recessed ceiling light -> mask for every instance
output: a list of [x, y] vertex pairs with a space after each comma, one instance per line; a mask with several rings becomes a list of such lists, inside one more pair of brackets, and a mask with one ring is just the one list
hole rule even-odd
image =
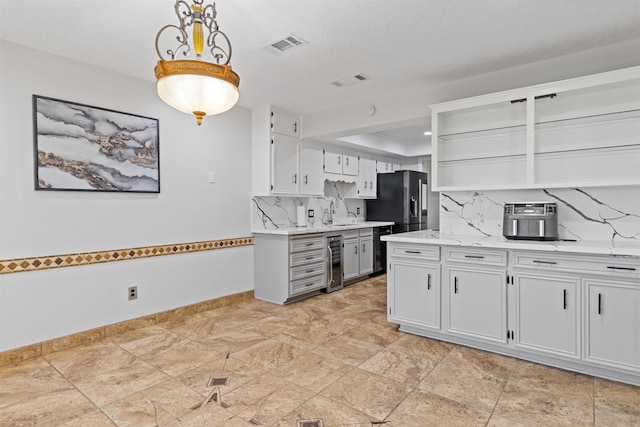
[[432, 135], [432, 132], [431, 131], [428, 131], [424, 132], [425, 137], [426, 136], [428, 136]]

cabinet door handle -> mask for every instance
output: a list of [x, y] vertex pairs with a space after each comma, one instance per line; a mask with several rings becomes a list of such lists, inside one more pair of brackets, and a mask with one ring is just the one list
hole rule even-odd
[[349, 166], [349, 157], [345, 157], [345, 162], [346, 166]]
[[636, 268], [628, 267], [627, 267], [608, 266], [607, 265], [607, 269], [617, 270], [630, 271], [636, 271]]
[[565, 288], [563, 291], [563, 309], [566, 310], [567, 308], [567, 291]]
[[337, 163], [340, 164], [341, 164], [341, 156], [338, 156], [337, 159]]
[[428, 274], [427, 279], [427, 289], [430, 290], [431, 288], [431, 274]]
[[373, 183], [374, 182], [370, 181], [370, 189], [373, 189]]
[[458, 292], [458, 278], [456, 277], [454, 277], [454, 293], [457, 294]]
[[557, 263], [558, 262], [551, 261], [537, 260], [533, 260], [533, 263], [541, 264], [556, 265]]
[[294, 122], [293, 125], [293, 132], [296, 133], [297, 133], [297, 122]]
[[362, 247], [362, 253], [365, 253], [365, 244], [363, 244]]
[[474, 255], [465, 255], [465, 258], [472, 259], [484, 259], [484, 256]]
[[297, 184], [297, 174], [294, 174], [293, 177], [293, 183], [296, 184]]
[[308, 185], [308, 174], [305, 174], [304, 181], [305, 186], [307, 183]]
[[364, 181], [364, 188], [367, 189], [367, 181]]
[[602, 313], [602, 295], [600, 292], [598, 295], [598, 313], [596, 314], [601, 315]]

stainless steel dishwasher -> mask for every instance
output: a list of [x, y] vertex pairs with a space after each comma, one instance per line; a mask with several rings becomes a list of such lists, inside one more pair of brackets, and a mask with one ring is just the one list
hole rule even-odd
[[342, 255], [342, 243], [343, 239], [342, 235], [332, 235], [327, 237], [328, 260], [327, 265], [327, 283], [326, 292], [332, 292], [343, 288], [343, 278]]

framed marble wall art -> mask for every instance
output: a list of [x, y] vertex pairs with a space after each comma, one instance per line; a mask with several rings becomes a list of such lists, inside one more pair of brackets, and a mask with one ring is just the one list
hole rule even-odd
[[37, 95], [33, 95], [33, 105], [35, 190], [61, 190], [115, 192], [160, 193], [158, 119], [106, 109]]

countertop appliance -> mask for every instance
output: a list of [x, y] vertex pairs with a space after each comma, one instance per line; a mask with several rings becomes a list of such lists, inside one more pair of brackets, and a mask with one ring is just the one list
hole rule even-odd
[[373, 273], [376, 274], [386, 272], [387, 248], [387, 243], [380, 240], [380, 237], [383, 236], [388, 235], [392, 233], [392, 226], [385, 226], [383, 227], [374, 227], [373, 230], [374, 261], [373, 267], [374, 271]]
[[327, 283], [326, 292], [332, 292], [343, 288], [343, 266], [342, 253], [343, 237], [341, 234], [327, 236], [327, 248], [328, 252], [327, 273]]
[[377, 174], [377, 198], [373, 200], [366, 200], [366, 206], [367, 210], [366, 214], [367, 220], [378, 221], [394, 221], [393, 232], [397, 233], [427, 229], [427, 173], [403, 170], [392, 173]]
[[505, 203], [503, 219], [503, 236], [509, 239], [532, 240], [550, 241], [559, 239], [558, 238], [557, 204], [552, 202], [513, 202], [509, 203]]

